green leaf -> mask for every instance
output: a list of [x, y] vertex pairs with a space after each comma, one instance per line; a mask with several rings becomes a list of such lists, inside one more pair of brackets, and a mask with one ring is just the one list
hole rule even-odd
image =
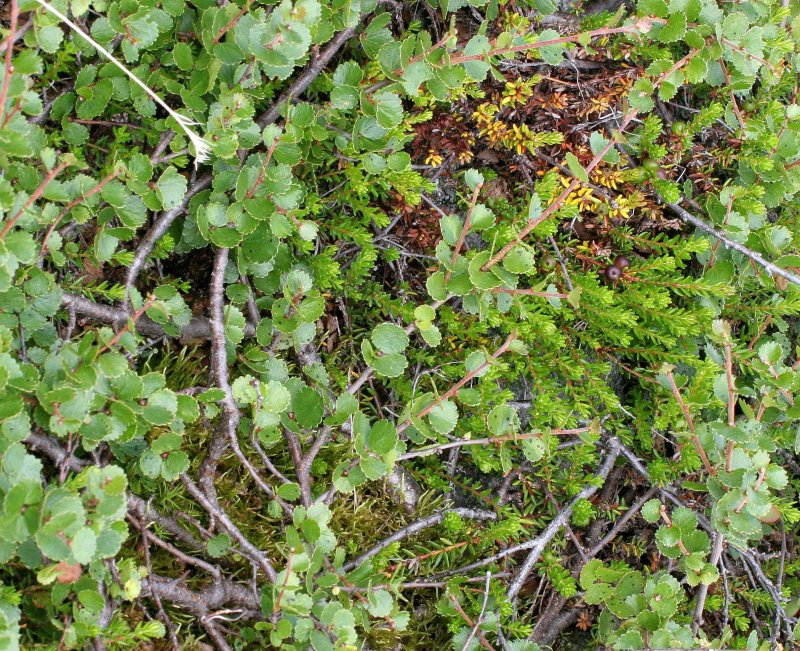
[[35, 30], [36, 40], [40, 48], [46, 52], [51, 53], [55, 53], [59, 48], [63, 40], [64, 34], [60, 26], [52, 25], [39, 27]]
[[588, 174], [575, 155], [568, 151], [565, 157], [569, 170], [579, 180], [585, 183], [589, 183], [589, 178]]
[[491, 45], [487, 37], [481, 34], [472, 37], [465, 47], [464, 52], [464, 56], [482, 56], [478, 59], [473, 61], [468, 61], [463, 64], [468, 76], [474, 80], [479, 82], [484, 80], [490, 68], [489, 64], [483, 60], [483, 56], [490, 51]]
[[663, 25], [655, 37], [662, 43], [673, 43], [678, 41], [684, 37], [686, 33], [687, 21], [686, 15], [682, 13], [676, 13], [669, 16], [667, 23]]
[[293, 396], [291, 404], [291, 408], [297, 423], [304, 429], [309, 429], [317, 426], [322, 420], [324, 410], [324, 406], [322, 396], [315, 390], [309, 387], [304, 387]]
[[380, 589], [378, 590], [372, 590], [368, 592], [368, 604], [367, 608], [369, 612], [373, 617], [382, 618], [390, 615], [394, 607], [394, 600], [391, 594], [386, 590]]
[[447, 434], [454, 430], [458, 420], [458, 410], [456, 406], [453, 402], [446, 400], [435, 406], [429, 412], [428, 417], [430, 425], [440, 434]]
[[[590, 136], [590, 148], [595, 155], [599, 154], [607, 145], [609, 143], [609, 139], [605, 138], [599, 131], [593, 131]], [[616, 164], [620, 162], [620, 156], [618, 151], [613, 147], [603, 156], [602, 160], [612, 164]]]
[[403, 116], [403, 107], [399, 96], [395, 93], [387, 91], [382, 91], [375, 94], [373, 98], [376, 104], [376, 119], [379, 125], [387, 130], [397, 126], [401, 123]]
[[372, 452], [381, 455], [388, 454], [394, 450], [398, 441], [398, 436], [395, 428], [393, 424], [386, 420], [380, 420], [373, 424], [367, 436], [367, 445]]
[[494, 225], [496, 218], [494, 213], [484, 205], [478, 202], [474, 207], [471, 214], [471, 230], [478, 231], [484, 230]]
[[644, 504], [641, 510], [642, 516], [648, 523], [657, 523], [661, 518], [660, 514], [661, 502], [656, 499], [651, 499]]
[[405, 356], [401, 354], [391, 354], [385, 353], [378, 355], [372, 345], [368, 340], [364, 339], [362, 342], [362, 355], [367, 364], [373, 368], [377, 374], [386, 377], [399, 377], [409, 364]]
[[507, 404], [503, 404], [495, 407], [491, 410], [487, 418], [487, 425], [491, 434], [495, 436], [504, 436], [512, 433], [518, 431], [520, 424], [519, 417], [516, 409]]
[[509, 251], [509, 252], [503, 259], [502, 263], [504, 268], [514, 274], [524, 274], [529, 273], [534, 269], [535, 261], [533, 252], [526, 244], [519, 244]]
[[291, 396], [288, 390], [279, 382], [271, 380], [263, 385], [262, 390], [262, 398], [261, 409], [269, 413], [273, 413], [277, 414], [285, 412], [289, 407], [291, 400]]
[[97, 542], [95, 533], [89, 527], [84, 527], [79, 529], [72, 539], [71, 546], [73, 556], [76, 562], [82, 564], [87, 564], [91, 562], [95, 554], [97, 547]]
[[187, 181], [174, 167], [169, 166], [162, 174], [156, 183], [156, 193], [164, 210], [170, 210], [180, 205], [187, 190]]
[[402, 75], [402, 83], [405, 90], [411, 96], [416, 98], [419, 94], [419, 89], [420, 85], [434, 77], [433, 71], [430, 65], [424, 59], [413, 63], [405, 68]]
[[377, 480], [386, 475], [389, 469], [386, 463], [378, 459], [371, 457], [361, 459], [359, 466], [366, 478], [373, 481]]
[[[563, 52], [564, 48], [563, 44], [553, 44], [551, 45], [541, 46], [537, 49], [544, 61], [550, 65], [557, 66], [563, 61]], [[561, 34], [552, 29], [546, 29], [538, 37], [537, 42], [556, 40], [561, 39]]]
[[214, 558], [219, 558], [225, 555], [228, 551], [231, 544], [231, 540], [229, 536], [223, 533], [214, 536], [209, 539], [206, 544], [208, 554]]
[[409, 337], [403, 328], [391, 323], [383, 323], [374, 328], [371, 335], [371, 339], [376, 348], [383, 353], [390, 354], [395, 354], [402, 353], [407, 348], [409, 341]]

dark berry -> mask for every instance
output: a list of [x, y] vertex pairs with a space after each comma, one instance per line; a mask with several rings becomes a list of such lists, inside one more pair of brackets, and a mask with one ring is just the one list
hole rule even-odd
[[605, 269], [604, 273], [606, 277], [609, 281], [616, 282], [621, 278], [622, 274], [622, 270], [618, 267], [614, 265], [610, 265]]
[[613, 264], [620, 270], [624, 270], [630, 266], [630, 261], [627, 257], [623, 255], [618, 255], [615, 259]]

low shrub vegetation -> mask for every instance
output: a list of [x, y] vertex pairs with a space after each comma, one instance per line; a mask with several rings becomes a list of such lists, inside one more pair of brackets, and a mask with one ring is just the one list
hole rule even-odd
[[799, 509], [800, 392], [800, 104], [800, 6], [794, 1], [641, 0], [637, 3], [519, 0], [7, 0], [0, 19], [0, 649], [21, 649], [456, 649], [749, 649], [792, 648], [800, 633]]

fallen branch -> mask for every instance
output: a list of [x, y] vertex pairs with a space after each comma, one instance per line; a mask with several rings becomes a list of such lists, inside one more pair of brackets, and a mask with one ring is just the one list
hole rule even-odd
[[[600, 489], [595, 485], [587, 485], [578, 494], [569, 505], [553, 518], [547, 527], [540, 535], [533, 539], [507, 548], [494, 555], [471, 564], [443, 572], [430, 579], [435, 580], [454, 575], [463, 575], [472, 570], [481, 568], [521, 551], [531, 550], [522, 569], [518, 573], [511, 585], [508, 594], [514, 600], [528, 574], [547, 544], [551, 541], [569, 519], [575, 504], [580, 500], [589, 498]], [[613, 467], [614, 463], [620, 453], [619, 442], [615, 437], [607, 441], [610, 449], [605, 461], [596, 476], [605, 480]]]
[[344, 30], [331, 39], [322, 51], [316, 55], [286, 91], [272, 104], [271, 108], [258, 118], [257, 123], [262, 129], [276, 121], [280, 115], [281, 108], [305, 91], [319, 75], [325, 67], [347, 41], [354, 35], [356, 28], [351, 27]]
[[139, 244], [129, 267], [125, 283], [125, 308], [129, 311], [131, 294], [135, 287], [135, 283], [149, 256], [158, 242], [166, 233], [176, 218], [183, 214], [193, 196], [210, 186], [213, 178], [212, 173], [207, 173], [195, 181], [189, 188], [180, 204], [170, 210], [164, 212], [158, 220], [151, 228]]
[[[92, 321], [103, 323], [117, 327], [122, 327], [128, 322], [129, 314], [123, 309], [96, 303], [84, 297], [66, 292], [63, 292], [61, 302], [63, 307], [73, 310], [77, 314], [85, 317]], [[179, 336], [182, 341], [201, 339], [211, 339], [211, 328], [208, 319], [201, 317], [193, 317], [188, 325], [181, 328]], [[135, 330], [140, 335], [153, 338], [160, 338], [167, 335], [161, 326], [146, 316], [142, 316], [135, 324]], [[244, 331], [245, 338], [255, 336], [255, 330], [252, 324], [246, 324]]]
[[667, 202], [668, 209], [683, 221], [692, 225], [719, 240], [728, 248], [737, 251], [763, 268], [772, 276], [779, 276], [793, 283], [800, 285], [800, 275], [780, 267], [767, 260], [758, 253], [733, 240], [720, 231], [689, 212], [677, 204]]
[[448, 515], [452, 513], [464, 518], [481, 521], [498, 519], [495, 512], [464, 508], [456, 508], [439, 512], [410, 524], [386, 538], [358, 557], [344, 565], [344, 570], [348, 572], [356, 568], [372, 557], [376, 555], [393, 543], [406, 538], [422, 530], [438, 524]]

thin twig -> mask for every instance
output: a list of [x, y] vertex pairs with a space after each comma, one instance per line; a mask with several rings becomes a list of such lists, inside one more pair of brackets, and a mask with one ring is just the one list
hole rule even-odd
[[15, 42], [19, 15], [19, 9], [17, 0], [11, 0], [10, 9], [10, 17], [9, 32], [6, 40], [5, 57], [5, 67], [2, 87], [0, 87], [0, 123], [1, 125], [5, 109], [5, 105], [7, 98], [10, 85], [11, 77], [13, 73], [13, 43]]
[[[699, 586], [696, 598], [696, 603], [693, 615], [692, 628], [694, 635], [697, 635], [703, 623], [703, 611], [708, 591], [708, 584], [703, 583]], [[724, 538], [719, 532], [714, 538], [714, 543], [709, 560], [710, 564], [715, 566], [719, 564], [721, 555], [723, 550]]]
[[278, 99], [274, 101], [270, 109], [260, 116], [257, 121], [260, 129], [275, 122], [280, 115], [280, 111], [284, 106], [303, 93], [319, 75], [325, 67], [341, 48], [355, 33], [357, 27], [349, 27], [332, 38], [320, 53], [316, 55], [291, 85]]
[[406, 538], [420, 531], [440, 523], [448, 514], [455, 514], [463, 518], [481, 521], [498, 519], [495, 512], [464, 508], [456, 508], [439, 512], [410, 524], [386, 538], [356, 558], [344, 564], [344, 570], [348, 572], [358, 567], [370, 558], [378, 554], [393, 543]]
[[766, 270], [768, 274], [773, 276], [777, 275], [793, 283], [800, 285], [800, 275], [780, 267], [767, 260], [758, 253], [731, 239], [717, 229], [690, 213], [679, 205], [672, 203], [666, 203], [667, 208], [682, 220], [690, 224], [721, 241], [728, 248], [734, 250], [748, 258]]
[[485, 580], [484, 597], [481, 609], [473, 627], [463, 645], [461, 651], [467, 651], [472, 640], [479, 631], [481, 625], [485, 614], [489, 598], [490, 584], [492, 575], [490, 571], [487, 570]]

